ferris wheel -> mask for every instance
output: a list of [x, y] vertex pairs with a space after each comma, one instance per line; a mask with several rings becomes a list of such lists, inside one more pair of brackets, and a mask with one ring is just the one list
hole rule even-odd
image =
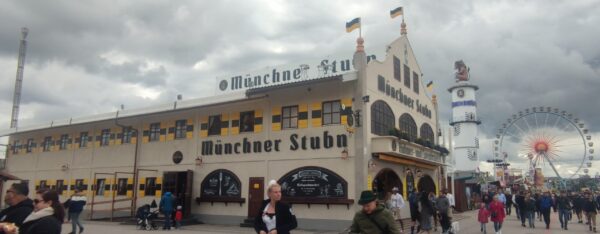
[[494, 142], [494, 156], [498, 159], [503, 159], [510, 163], [511, 167], [525, 170], [525, 174], [532, 178], [534, 174], [541, 173], [547, 177], [555, 175], [561, 180], [589, 174], [593, 170], [598, 171], [592, 167], [593, 156], [594, 152], [592, 138], [582, 121], [566, 111], [548, 107], [532, 107], [513, 114], [499, 129]]

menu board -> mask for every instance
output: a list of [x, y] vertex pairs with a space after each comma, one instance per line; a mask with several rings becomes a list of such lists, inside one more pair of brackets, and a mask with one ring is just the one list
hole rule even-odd
[[241, 197], [241, 182], [235, 174], [230, 171], [224, 169], [220, 169], [212, 172], [206, 176], [201, 185], [201, 197]]
[[282, 177], [279, 181], [282, 190], [282, 194], [284, 197], [305, 198], [347, 198], [347, 182], [338, 175], [327, 169], [319, 167], [303, 167], [294, 170]]

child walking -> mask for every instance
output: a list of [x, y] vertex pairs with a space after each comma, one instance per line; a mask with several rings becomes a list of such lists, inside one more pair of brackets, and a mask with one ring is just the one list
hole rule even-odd
[[490, 212], [486, 207], [485, 203], [481, 203], [478, 215], [478, 221], [480, 222], [481, 226], [481, 232], [484, 232], [482, 233], [487, 234], [486, 225], [489, 221], [490, 216]]
[[182, 206], [177, 206], [177, 210], [175, 214], [176, 229], [180, 229], [181, 225], [182, 215]]

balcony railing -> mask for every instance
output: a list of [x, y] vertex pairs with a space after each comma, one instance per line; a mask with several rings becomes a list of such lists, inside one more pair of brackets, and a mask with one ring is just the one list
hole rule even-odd
[[422, 160], [433, 162], [440, 164], [444, 164], [444, 158], [442, 152], [433, 148], [427, 147], [402, 139], [400, 139], [394, 136], [380, 136], [372, 138], [372, 153], [384, 153], [396, 156], [411, 157]]

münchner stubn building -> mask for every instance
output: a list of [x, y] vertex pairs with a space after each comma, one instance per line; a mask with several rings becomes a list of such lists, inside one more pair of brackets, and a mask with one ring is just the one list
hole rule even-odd
[[[65, 201], [77, 187], [84, 189], [88, 196], [87, 217], [96, 218], [129, 215], [135, 208], [159, 199], [165, 191], [173, 192], [184, 209], [184, 214], [207, 223], [239, 224], [256, 214], [266, 194], [265, 187], [270, 179], [277, 180], [282, 186], [283, 200], [293, 205], [300, 227], [315, 229], [338, 229], [347, 227], [360, 206], [356, 204], [362, 190], [373, 189], [380, 198], [397, 186], [406, 199], [408, 191], [416, 189], [437, 192], [445, 186], [443, 166], [445, 149], [438, 147], [438, 126], [435, 96], [430, 99], [422, 80], [422, 73], [411, 47], [403, 24], [401, 36], [389, 44], [384, 59], [365, 54], [362, 37], [358, 39], [354, 55], [339, 59], [324, 59], [315, 63], [293, 65], [219, 78], [216, 88], [221, 95], [207, 98], [179, 101], [166, 105], [134, 110], [124, 110], [83, 118], [75, 118], [50, 124], [6, 130], [2, 134], [10, 137], [11, 150], [6, 160], [6, 171], [29, 182], [30, 190], [46, 187], [58, 190]], [[8, 181], [2, 188], [3, 193], [14, 181]], [[403, 217], [409, 217], [409, 210], [405, 207]]]

